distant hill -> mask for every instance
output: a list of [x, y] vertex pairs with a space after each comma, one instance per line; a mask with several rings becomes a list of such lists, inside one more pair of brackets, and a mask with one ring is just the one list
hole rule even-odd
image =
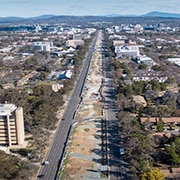
[[57, 15], [48, 14], [44, 14], [46, 15], [43, 15], [35, 17], [30, 17], [26, 19], [40, 20], [52, 18], [56, 16]]
[[180, 14], [171, 13], [159, 12], [151, 12], [146, 14], [138, 16], [131, 14], [128, 15], [112, 14], [101, 16], [77, 16], [59, 15], [47, 14], [35, 17], [24, 18], [20, 17], [0, 17], [0, 23], [16, 23], [29, 22], [33, 23], [50, 22], [58, 22], [56, 23], [65, 22], [71, 22], [72, 24], [77, 23], [94, 22], [94, 21], [98, 22], [107, 21], [111, 21], [115, 22], [118, 21], [123, 23], [127, 23], [132, 21], [131, 20], [135, 22], [133, 23], [139, 23], [145, 20], [147, 21], [151, 19], [152, 20], [153, 19], [157, 21], [157, 18], [160, 22], [160, 19], [165, 18], [172, 18], [176, 19], [176, 21], [180, 18]]
[[55, 15], [48, 14], [46, 15], [47, 14], [35, 17], [30, 17], [26, 18], [20, 17], [12, 17], [14, 16], [10, 17], [0, 17], [0, 23], [7, 23], [18, 22], [30, 20], [43, 20], [55, 17], [57, 16]]
[[161, 12], [153, 11], [155, 12], [150, 12], [146, 14], [140, 16], [147, 17], [158, 17], [173, 18], [180, 18], [180, 14], [172, 13]]
[[19, 17], [0, 17], [0, 23], [5, 23], [12, 22], [16, 22], [25, 20], [25, 18]]
[[107, 14], [109, 15], [105, 15], [105, 17], [138, 17], [134, 14], [129, 14], [125, 15], [115, 14]]

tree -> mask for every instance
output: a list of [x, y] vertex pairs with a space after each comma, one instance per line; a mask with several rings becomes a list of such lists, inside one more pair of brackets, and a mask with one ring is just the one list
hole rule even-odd
[[147, 69], [147, 65], [145, 64], [140, 64], [138, 67], [138, 69], [142, 70], [146, 70]]
[[146, 172], [141, 175], [141, 180], [164, 180], [165, 179], [165, 175], [162, 173], [161, 172], [158, 168], [153, 168], [155, 169], [152, 169]]
[[151, 80], [150, 83], [153, 91], [154, 90], [158, 90], [158, 92], [161, 88], [161, 87], [160, 83], [156, 80]]
[[159, 132], [163, 132], [164, 127], [164, 123], [162, 119], [160, 118], [158, 122], [157, 123], [157, 131]]
[[172, 145], [168, 147], [167, 146], [165, 150], [166, 158], [168, 161], [170, 163], [174, 165], [176, 165], [180, 164], [180, 138], [178, 137], [174, 138], [176, 139], [170, 144]]

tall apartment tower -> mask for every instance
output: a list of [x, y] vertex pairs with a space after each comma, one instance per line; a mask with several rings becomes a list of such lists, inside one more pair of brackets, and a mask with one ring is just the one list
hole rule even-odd
[[24, 142], [24, 135], [25, 137], [24, 128], [24, 122], [23, 113], [23, 109], [22, 107], [18, 107], [18, 109], [15, 105], [11, 104], [0, 104], [0, 145], [6, 145], [10, 146], [13, 145], [22, 145]]

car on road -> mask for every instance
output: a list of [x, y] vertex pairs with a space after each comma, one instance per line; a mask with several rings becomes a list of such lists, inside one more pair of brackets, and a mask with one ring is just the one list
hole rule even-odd
[[49, 161], [45, 161], [44, 160], [43, 165], [49, 165]]
[[125, 152], [124, 148], [120, 147], [122, 148], [119, 148], [120, 155], [123, 155]]

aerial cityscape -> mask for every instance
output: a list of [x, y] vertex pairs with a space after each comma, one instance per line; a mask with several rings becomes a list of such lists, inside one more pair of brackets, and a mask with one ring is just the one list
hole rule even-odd
[[71, 0], [63, 2], [55, 0], [51, 1], [43, 0], [2, 0], [0, 8], [0, 165], [0, 179], [19, 180], [23, 179], [36, 180], [141, 180], [180, 180], [180, 30], [180, 0], [173, 0], [145, 1], [141, 0], [127, 1], [118, 0], [104, 1]]

